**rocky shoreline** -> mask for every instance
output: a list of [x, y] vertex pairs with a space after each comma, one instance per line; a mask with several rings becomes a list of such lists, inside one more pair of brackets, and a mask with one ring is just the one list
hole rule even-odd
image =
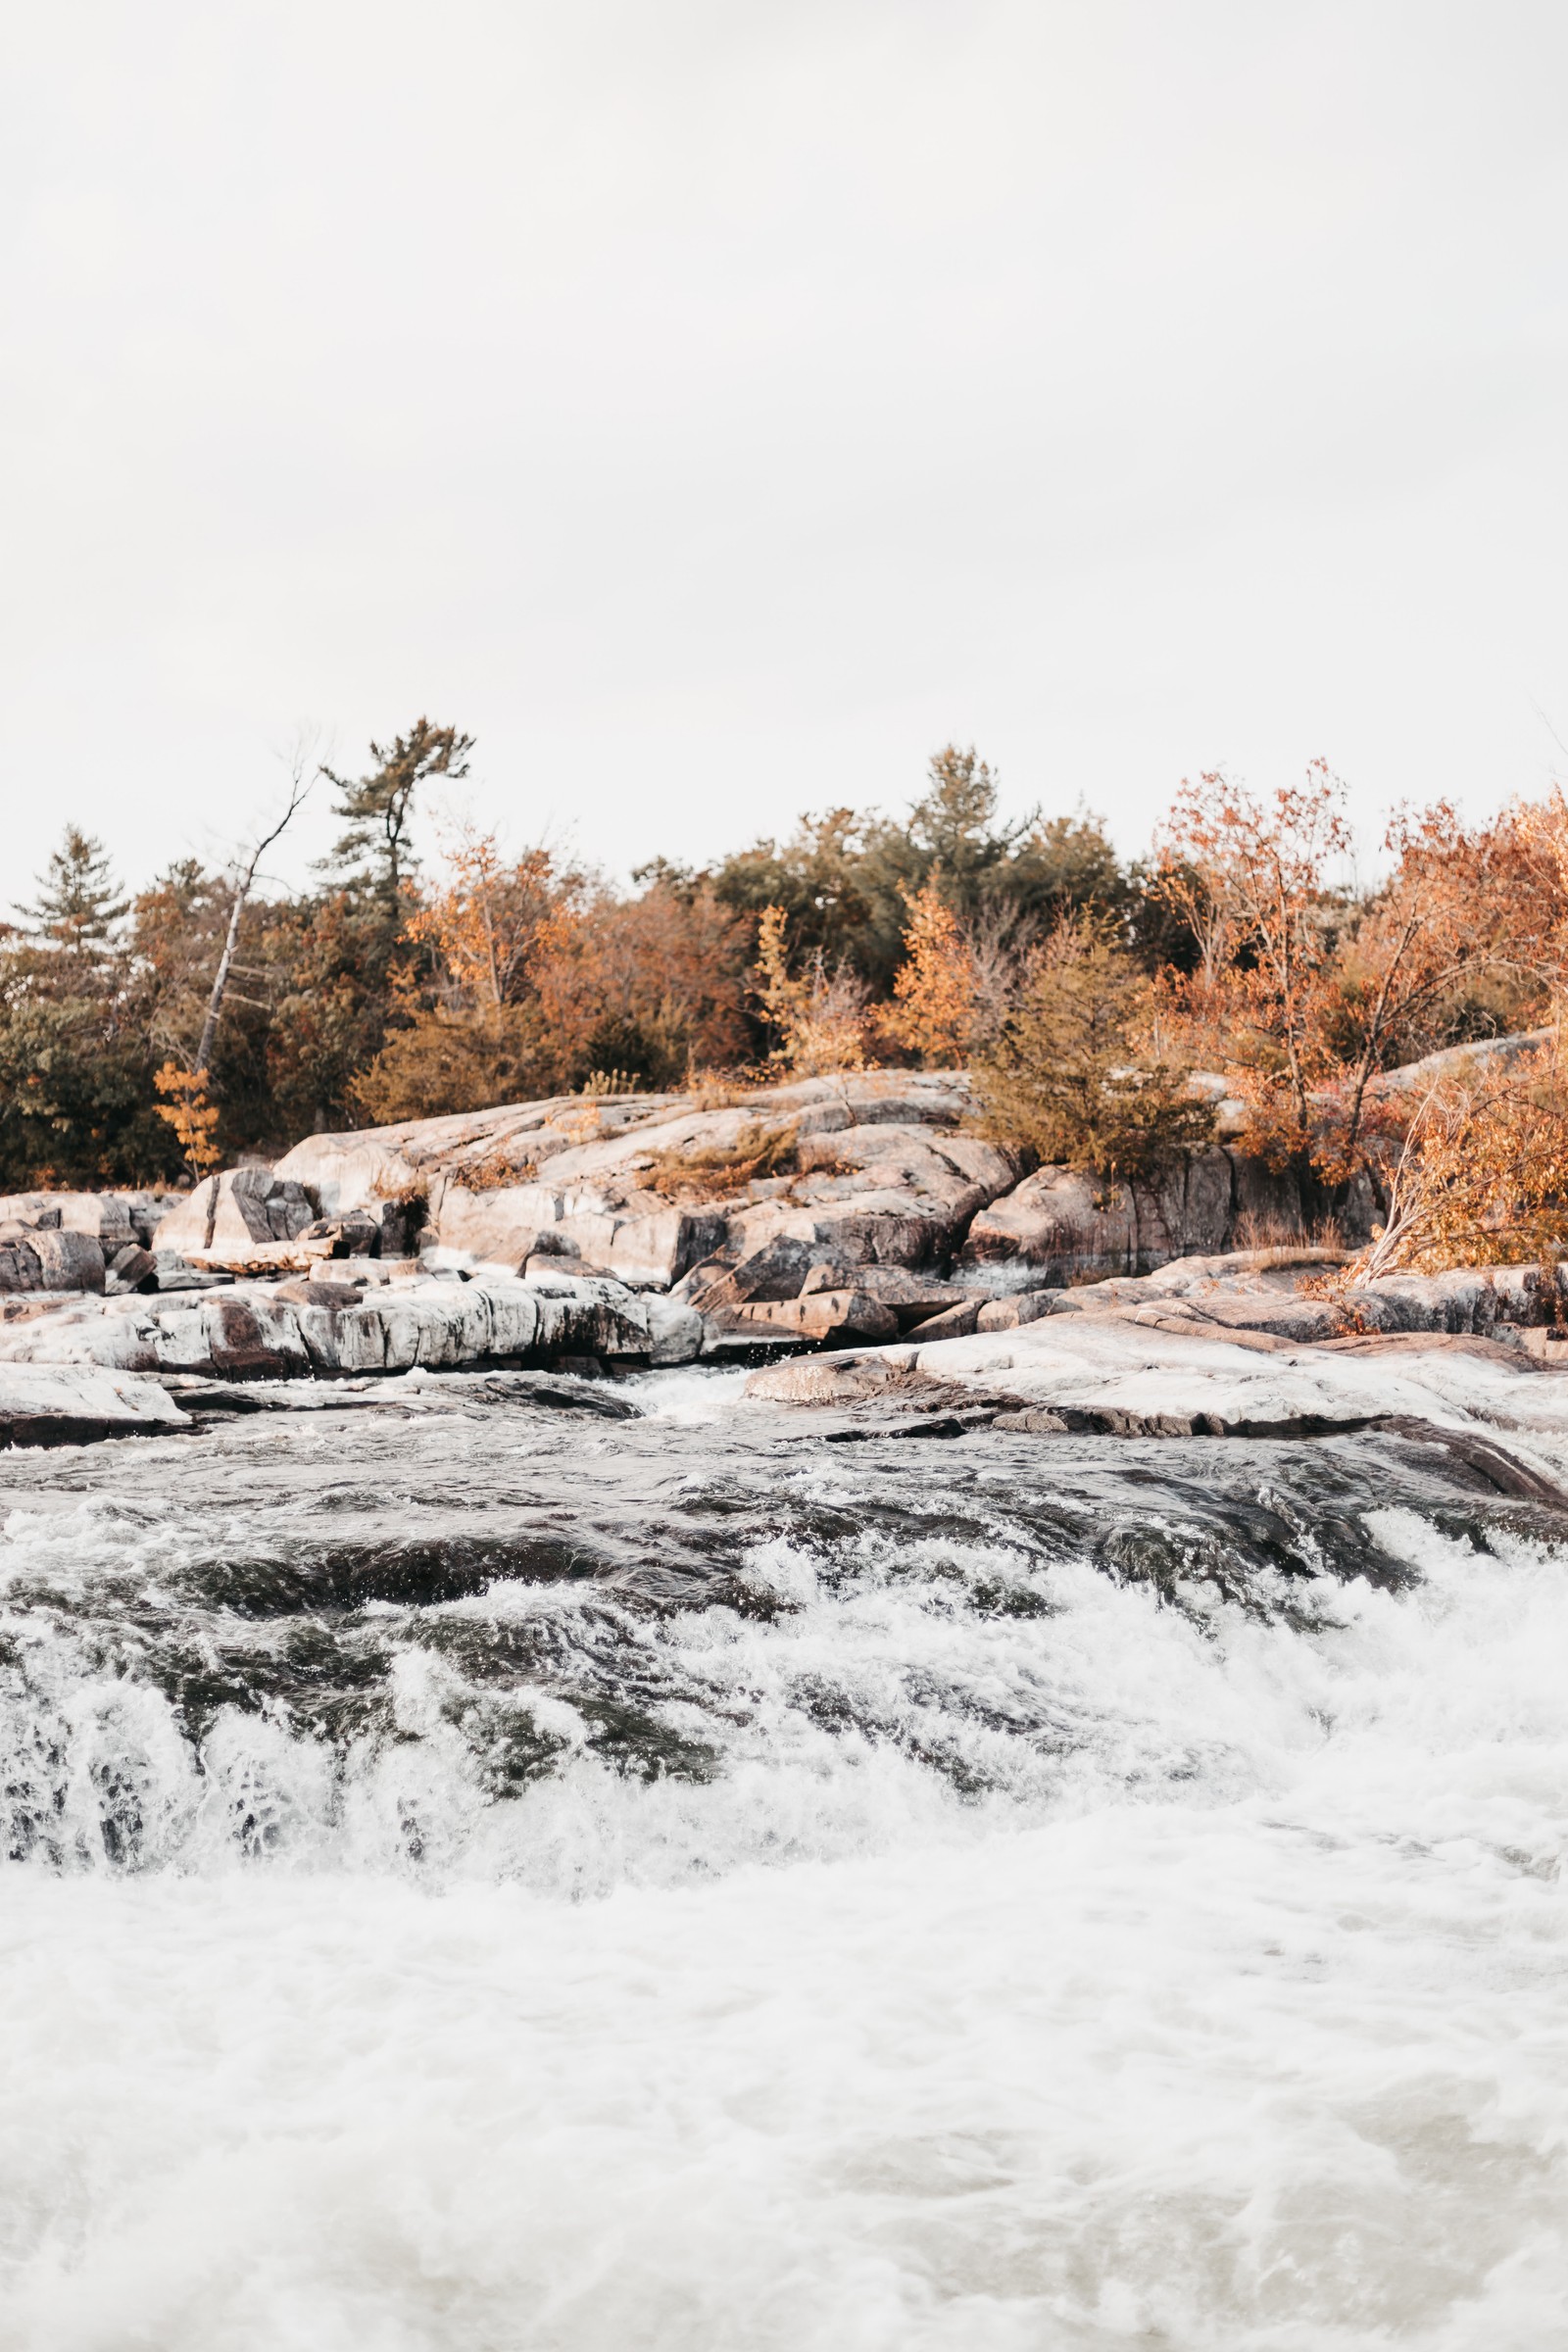
[[754, 1400], [907, 1422], [910, 1434], [957, 1434], [976, 1417], [1037, 1435], [1088, 1427], [1130, 1436], [1310, 1433], [1386, 1419], [1547, 1428], [1567, 1301], [1556, 1278], [1533, 1265], [1384, 1281], [1357, 1293], [1353, 1318], [1310, 1284], [1343, 1250], [1297, 1242], [1238, 1248], [1260, 1231], [1302, 1234], [1307, 1208], [1294, 1185], [1222, 1144], [1192, 1153], [1165, 1186], [1103, 1185], [1064, 1167], [1026, 1171], [1010, 1152], [966, 1131], [969, 1094], [962, 1074], [869, 1072], [731, 1096], [575, 1098], [305, 1141], [276, 1165], [224, 1171], [183, 1196], [33, 1194], [0, 1201], [0, 1444], [70, 1442], [188, 1427], [224, 1393], [315, 1409], [379, 1392], [387, 1402], [429, 1375], [497, 1375], [566, 1376], [699, 1363], [746, 1366]]

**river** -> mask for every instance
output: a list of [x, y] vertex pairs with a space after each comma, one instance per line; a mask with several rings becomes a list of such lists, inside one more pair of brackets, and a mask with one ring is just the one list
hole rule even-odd
[[1568, 2340], [1568, 2011], [1563, 2000], [1568, 1599], [1559, 1523], [1394, 1440], [1135, 1442], [1004, 1433], [827, 1444], [811, 1416], [739, 1402], [735, 1375], [666, 1374], [631, 1383], [643, 1419], [530, 1408], [258, 1414], [189, 1437], [3, 1457], [0, 1507], [0, 2347], [35, 2352], [1063, 2352], [1134, 2345], [1182, 2352], [1534, 2352]]

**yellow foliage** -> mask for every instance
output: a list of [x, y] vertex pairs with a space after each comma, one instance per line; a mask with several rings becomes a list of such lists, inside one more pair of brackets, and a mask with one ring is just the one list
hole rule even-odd
[[155, 1074], [154, 1083], [160, 1095], [173, 1099], [154, 1105], [158, 1115], [172, 1126], [189, 1169], [198, 1181], [220, 1161], [221, 1153], [213, 1136], [220, 1111], [207, 1101], [208, 1071], [189, 1071], [170, 1059]]
[[961, 1065], [967, 1057], [975, 1029], [978, 990], [974, 956], [950, 906], [945, 903], [933, 879], [916, 892], [905, 892], [909, 918], [904, 934], [906, 959], [894, 978], [895, 1004], [882, 1007], [877, 1016], [878, 1029], [929, 1066], [950, 1067]]
[[771, 1125], [752, 1120], [741, 1127], [732, 1145], [683, 1149], [678, 1147], [654, 1154], [648, 1167], [638, 1174], [643, 1187], [699, 1200], [732, 1197], [754, 1180], [791, 1173], [797, 1165], [797, 1126], [793, 1121]]
[[830, 974], [820, 949], [815, 954], [804, 977], [791, 974], [788, 963], [787, 911], [773, 905], [761, 910], [753, 989], [765, 1018], [779, 1036], [774, 1062], [799, 1076], [865, 1068], [866, 989], [845, 966]]

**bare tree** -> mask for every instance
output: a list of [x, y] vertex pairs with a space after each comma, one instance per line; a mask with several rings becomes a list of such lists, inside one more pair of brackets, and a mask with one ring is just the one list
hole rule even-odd
[[240, 869], [223, 946], [211, 992], [194, 1063], [194, 1072], [206, 1076], [236, 949], [243, 912], [264, 854], [277, 841], [303, 804], [321, 769], [315, 758], [312, 738], [302, 735], [297, 741], [290, 759], [290, 778], [287, 802], [280, 818], [259, 839], [247, 863]]

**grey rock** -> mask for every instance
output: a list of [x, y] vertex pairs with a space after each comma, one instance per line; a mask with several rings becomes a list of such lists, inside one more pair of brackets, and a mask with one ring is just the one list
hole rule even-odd
[[908, 1336], [923, 1343], [967, 1337], [978, 1329], [982, 1302], [974, 1298], [948, 1308], [915, 1324]]
[[304, 1255], [311, 1258], [339, 1259], [357, 1255], [374, 1255], [380, 1250], [383, 1223], [363, 1210], [351, 1210], [334, 1217], [316, 1219], [302, 1229], [298, 1237]]
[[302, 1185], [261, 1168], [240, 1168], [206, 1177], [180, 1205], [162, 1218], [153, 1237], [156, 1250], [173, 1249], [220, 1263], [246, 1265], [267, 1250], [293, 1244], [316, 1219], [318, 1211]]
[[896, 1338], [899, 1326], [893, 1310], [860, 1290], [847, 1289], [780, 1300], [760, 1300], [720, 1309], [705, 1318], [710, 1337], [709, 1351], [712, 1341], [764, 1340], [776, 1335], [812, 1344], [835, 1346], [853, 1340], [879, 1342]]
[[703, 1316], [690, 1306], [654, 1295], [645, 1300], [650, 1338], [650, 1361], [656, 1367], [673, 1367], [695, 1360], [701, 1352], [704, 1339]]
[[87, 1444], [107, 1438], [170, 1434], [191, 1426], [178, 1406], [154, 1380], [82, 1366], [61, 1367], [0, 1363], [0, 1447]]
[[622, 1286], [599, 1278], [540, 1287], [500, 1278], [468, 1282], [417, 1281], [354, 1292], [352, 1305], [311, 1302], [315, 1284], [302, 1284], [307, 1299], [282, 1298], [276, 1286], [249, 1283], [181, 1298], [94, 1301], [13, 1326], [0, 1324], [0, 1360], [97, 1364], [136, 1372], [184, 1372], [230, 1381], [455, 1368], [499, 1360], [552, 1362], [567, 1355], [647, 1362], [653, 1344], [646, 1307]]
[[122, 1292], [143, 1289], [156, 1289], [158, 1273], [157, 1260], [152, 1252], [137, 1243], [131, 1243], [117, 1251], [106, 1269], [106, 1288], [114, 1288]]

